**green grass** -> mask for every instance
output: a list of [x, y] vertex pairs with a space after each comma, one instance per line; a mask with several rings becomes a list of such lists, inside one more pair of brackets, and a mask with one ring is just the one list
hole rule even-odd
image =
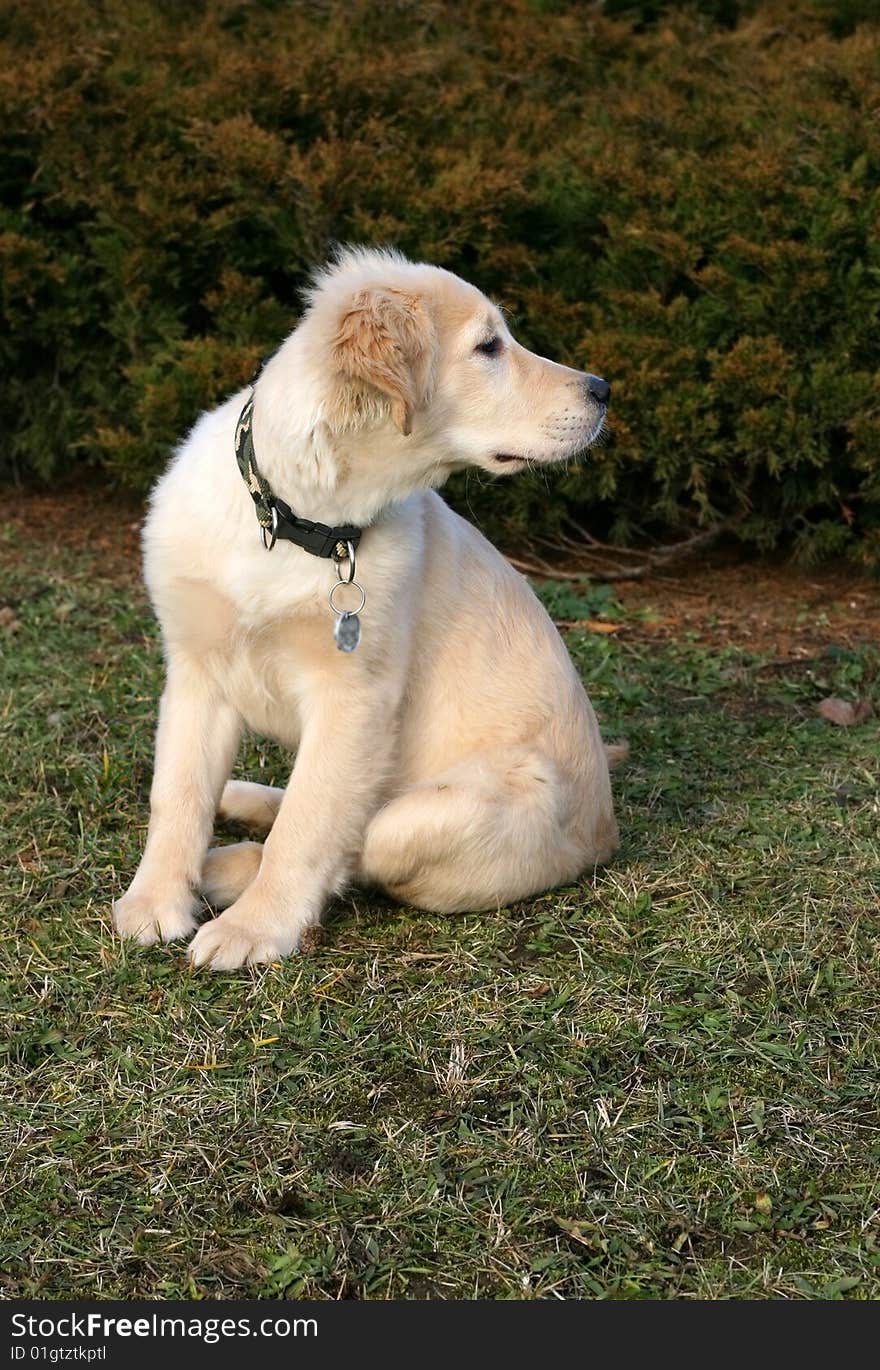
[[[878, 1297], [880, 1117], [878, 1106], [878, 723], [838, 730], [815, 717], [812, 704], [825, 693], [878, 696], [877, 650], [836, 651], [808, 668], [682, 642], [663, 646], [636, 629], [614, 640], [572, 632], [568, 641], [611, 737], [628, 736], [633, 760], [615, 779], [624, 844], [614, 865], [596, 878], [496, 914], [442, 919], [353, 896], [337, 902], [317, 951], [260, 971], [220, 976], [188, 972], [180, 945], [143, 951], [113, 939], [108, 908], [133, 873], [144, 831], [161, 656], [143, 596], [76, 552], [51, 561], [8, 528], [0, 537], [4, 598], [16, 604], [20, 630], [0, 639], [4, 904], [0, 1209], [3, 1295], [53, 1297]], [[251, 741], [239, 772], [280, 780], [284, 760], [272, 747]], [[606, 593], [591, 609], [616, 612]]]

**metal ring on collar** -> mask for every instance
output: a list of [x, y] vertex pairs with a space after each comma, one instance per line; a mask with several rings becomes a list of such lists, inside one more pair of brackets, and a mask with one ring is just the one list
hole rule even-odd
[[277, 533], [279, 517], [277, 508], [273, 505], [271, 508], [271, 540], [267, 542], [267, 534], [269, 531], [265, 526], [261, 525], [260, 530], [261, 537], [264, 548], [268, 551], [272, 551], [277, 541]]
[[[338, 581], [344, 584], [350, 584], [354, 582], [356, 572], [355, 551], [352, 543], [350, 540], [346, 542], [347, 553], [346, 557], [334, 558]], [[348, 560], [349, 572], [347, 578], [343, 578], [341, 570], [341, 565], [343, 560]]]
[[[332, 588], [329, 597], [330, 606], [334, 613], [341, 616], [344, 614], [358, 614], [364, 608], [366, 596], [362, 586], [353, 580], [344, 580], [340, 579]], [[337, 608], [334, 602], [334, 595], [342, 588], [348, 588], [349, 584], [360, 593], [361, 598], [357, 607], [353, 609], [341, 609]]]

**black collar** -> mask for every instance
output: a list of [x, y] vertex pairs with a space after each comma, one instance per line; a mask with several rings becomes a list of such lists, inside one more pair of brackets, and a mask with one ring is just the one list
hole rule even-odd
[[326, 558], [345, 559], [350, 546], [356, 551], [363, 529], [350, 525], [331, 527], [298, 517], [284, 501], [277, 497], [257, 467], [252, 432], [252, 418], [255, 395], [254, 387], [263, 368], [261, 364], [251, 381], [251, 394], [239, 415], [235, 435], [235, 453], [240, 472], [254, 501], [264, 546], [271, 551], [277, 539], [289, 540], [313, 555]]

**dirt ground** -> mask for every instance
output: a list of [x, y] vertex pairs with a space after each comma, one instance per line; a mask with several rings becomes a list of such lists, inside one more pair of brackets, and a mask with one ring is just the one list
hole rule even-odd
[[636, 631], [669, 638], [690, 634], [709, 645], [731, 645], [753, 651], [774, 650], [780, 659], [817, 656], [833, 644], [851, 646], [861, 642], [880, 642], [880, 578], [871, 579], [845, 563], [808, 568], [780, 560], [737, 558], [714, 555], [683, 563], [677, 573], [619, 585], [619, 597], [629, 611], [653, 609], [660, 617], [640, 623]]
[[[615, 582], [615, 593], [626, 611], [617, 631], [629, 637], [668, 639], [688, 635], [709, 645], [731, 645], [755, 651], [774, 651], [780, 659], [796, 659], [821, 654], [828, 646], [880, 640], [880, 578], [869, 578], [844, 562], [809, 569], [781, 559], [744, 558], [729, 548], [693, 557], [644, 580]], [[12, 525], [18, 536], [44, 545], [47, 567], [62, 566], [69, 551], [88, 551], [101, 574], [140, 579], [139, 529], [143, 515], [143, 502], [129, 494], [105, 491], [23, 494], [8, 490], [0, 493], [0, 525]], [[15, 554], [15, 542], [1, 541], [0, 546], [0, 605], [4, 602], [1, 570]]]

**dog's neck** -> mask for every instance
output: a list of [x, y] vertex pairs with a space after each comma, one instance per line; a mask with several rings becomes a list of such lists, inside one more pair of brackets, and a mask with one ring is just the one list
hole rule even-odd
[[259, 471], [277, 496], [284, 500], [299, 517], [329, 525], [352, 524], [365, 528], [421, 488], [443, 483], [439, 480], [417, 481], [406, 451], [397, 451], [409, 441], [396, 432], [381, 407], [362, 426], [340, 429], [329, 421], [325, 378], [316, 374], [295, 332], [266, 365], [254, 388], [253, 425], [254, 450]]

